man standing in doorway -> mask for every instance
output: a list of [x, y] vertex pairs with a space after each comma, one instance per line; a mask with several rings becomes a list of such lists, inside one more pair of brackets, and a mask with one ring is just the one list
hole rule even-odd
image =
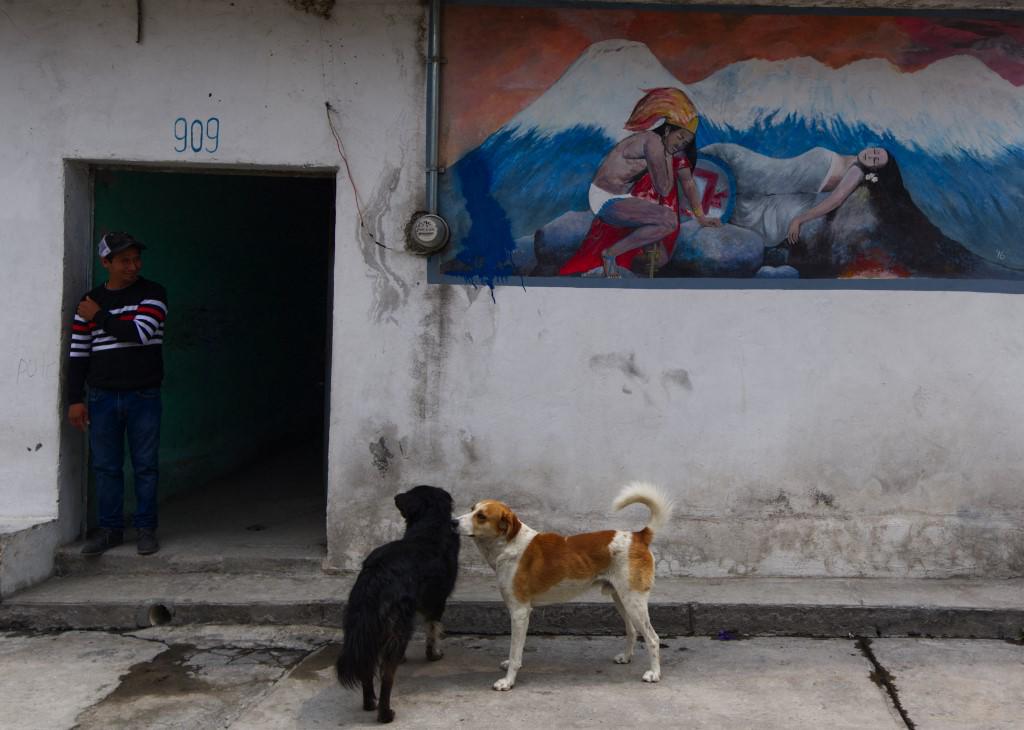
[[96, 487], [98, 528], [81, 549], [84, 555], [97, 555], [123, 542], [124, 460], [126, 434], [133, 467], [137, 506], [133, 521], [138, 533], [137, 552], [144, 555], [155, 553], [160, 548], [156, 537], [157, 517], [158, 459], [161, 410], [160, 386], [163, 378], [162, 346], [167, 298], [163, 286], [141, 277], [143, 245], [127, 233], [107, 233], [98, 244], [98, 254], [107, 273], [107, 282], [89, 291], [80, 302], [73, 322], [67, 385], [69, 423], [83, 431], [88, 427], [91, 461]]

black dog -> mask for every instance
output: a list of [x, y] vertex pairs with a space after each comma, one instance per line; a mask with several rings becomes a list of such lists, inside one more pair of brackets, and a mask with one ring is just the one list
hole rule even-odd
[[[444, 489], [421, 485], [395, 497], [395, 504], [407, 523], [403, 539], [377, 547], [366, 558], [350, 594], [343, 618], [343, 644], [336, 666], [341, 685], [354, 688], [361, 683], [364, 710], [378, 709], [377, 720], [384, 724], [395, 719], [390, 704], [395, 672], [413, 632], [416, 612], [423, 613], [427, 622], [426, 657], [432, 661], [442, 658], [440, 621], [456, 581], [459, 546], [459, 537], [452, 516], [453, 498]], [[380, 696], [378, 705], [374, 691], [374, 676], [380, 674]]]

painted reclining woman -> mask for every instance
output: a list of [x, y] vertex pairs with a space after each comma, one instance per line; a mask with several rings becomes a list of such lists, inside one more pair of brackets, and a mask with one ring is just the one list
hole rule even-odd
[[[993, 268], [961, 243], [945, 236], [917, 206], [904, 184], [898, 162], [882, 147], [867, 147], [855, 155], [843, 155], [818, 146], [791, 158], [771, 158], [736, 144], [711, 144], [701, 149], [701, 154], [717, 157], [732, 169], [736, 189], [734, 211], [729, 223], [758, 233], [766, 247], [802, 245], [787, 259], [803, 276], [878, 277], [938, 276], [957, 277]], [[831, 221], [826, 228], [801, 233], [803, 225], [839, 209], [862, 186], [868, 194], [857, 201], [856, 220]]]
[[795, 244], [799, 238], [801, 226], [838, 208], [863, 183], [877, 184], [885, 174], [885, 167], [895, 164], [887, 151], [879, 147], [868, 147], [853, 155], [844, 155], [822, 147], [815, 147], [795, 157], [785, 158], [768, 157], [737, 144], [721, 143], [704, 146], [700, 153], [719, 158], [729, 166], [735, 178], [735, 206], [729, 223], [755, 231], [763, 238], [766, 248], [782, 243]]

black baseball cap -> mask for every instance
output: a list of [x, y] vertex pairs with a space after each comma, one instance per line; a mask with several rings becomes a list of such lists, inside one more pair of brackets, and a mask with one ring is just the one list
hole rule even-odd
[[99, 242], [98, 247], [98, 253], [101, 258], [106, 258], [114, 255], [132, 247], [142, 250], [146, 248], [142, 243], [126, 232], [111, 232], [104, 235]]

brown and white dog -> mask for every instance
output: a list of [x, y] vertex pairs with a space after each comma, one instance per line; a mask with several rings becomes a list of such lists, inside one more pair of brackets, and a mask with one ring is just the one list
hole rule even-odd
[[509, 659], [500, 664], [508, 673], [492, 685], [495, 690], [512, 690], [521, 664], [530, 614], [534, 606], [566, 601], [596, 585], [611, 596], [625, 623], [626, 639], [625, 651], [614, 658], [615, 663], [625, 664], [631, 661], [638, 632], [642, 633], [650, 658], [650, 669], [643, 674], [644, 682], [658, 682], [660, 678], [659, 638], [649, 620], [648, 597], [654, 582], [654, 560], [649, 548], [654, 535], [668, 520], [672, 506], [660, 490], [648, 483], [634, 482], [623, 489], [613, 503], [615, 511], [637, 502], [646, 505], [651, 513], [647, 526], [636, 532], [608, 530], [565, 537], [555, 533], [539, 533], [524, 524], [506, 504], [493, 500], [479, 501], [469, 513], [459, 516], [459, 533], [472, 537], [489, 565], [496, 571], [500, 592], [511, 614], [512, 635]]

